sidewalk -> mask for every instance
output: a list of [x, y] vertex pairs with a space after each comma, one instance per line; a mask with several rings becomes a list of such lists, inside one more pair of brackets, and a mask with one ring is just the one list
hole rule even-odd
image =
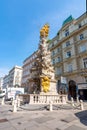
[[59, 110], [55, 110], [51, 112], [49, 111], [44, 110], [40, 111], [29, 111], [21, 109], [17, 110], [19, 111], [15, 113], [12, 112], [13, 108], [11, 105], [0, 105], [0, 130], [87, 130], [87, 111], [85, 110], [83, 111], [70, 109], [66, 110], [63, 109]]

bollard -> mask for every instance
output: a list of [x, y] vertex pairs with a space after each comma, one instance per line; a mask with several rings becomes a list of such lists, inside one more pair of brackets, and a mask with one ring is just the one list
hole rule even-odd
[[19, 100], [18, 96], [18, 94], [15, 99], [16, 99], [16, 105], [18, 108], [18, 98]]
[[3, 96], [1, 104], [4, 105], [5, 104], [4, 100], [5, 98]]
[[73, 107], [74, 107], [74, 101], [72, 96], [71, 98], [71, 102]]
[[17, 106], [20, 107], [20, 99], [18, 99], [17, 102]]
[[17, 112], [17, 101], [15, 99], [14, 102], [13, 112]]
[[14, 106], [14, 98], [12, 101], [12, 106]]
[[52, 111], [53, 111], [52, 106], [52, 102], [50, 102], [50, 104], [49, 108], [50, 106], [49, 110]]
[[83, 103], [82, 99], [81, 101], [80, 99], [80, 106], [81, 110], [84, 110]]
[[79, 103], [79, 99], [78, 95], [76, 99], [77, 103]]

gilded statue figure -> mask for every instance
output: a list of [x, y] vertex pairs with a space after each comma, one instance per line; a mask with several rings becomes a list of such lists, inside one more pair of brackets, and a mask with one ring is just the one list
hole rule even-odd
[[40, 33], [40, 37], [48, 37], [49, 31], [49, 26], [50, 25], [46, 24], [41, 28]]

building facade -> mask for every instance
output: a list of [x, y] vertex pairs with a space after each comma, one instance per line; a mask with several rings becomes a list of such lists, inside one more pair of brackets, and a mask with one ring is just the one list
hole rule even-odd
[[4, 88], [3, 87], [3, 77], [0, 77], [0, 89]]
[[78, 84], [79, 83], [87, 83], [87, 15], [85, 12], [84, 14], [79, 17], [80, 18], [75, 19], [71, 16], [68, 17], [63, 23], [62, 27], [58, 32], [56, 36], [50, 41], [49, 48], [51, 52], [52, 63], [55, 68], [55, 76], [58, 81], [58, 85], [61, 81], [61, 77], [65, 77], [68, 84], [70, 81], [74, 81]]
[[32, 66], [36, 63], [35, 62], [37, 55], [37, 51], [35, 52], [27, 58], [25, 59], [23, 63], [23, 67], [22, 80], [22, 86], [25, 87], [25, 91], [29, 93], [30, 93], [30, 89], [32, 88], [29, 87], [30, 85], [29, 79], [31, 78], [31, 70]]
[[14, 66], [9, 72], [9, 74], [4, 77], [3, 80], [3, 88], [12, 87], [20, 87], [21, 86], [22, 74], [22, 67], [18, 66]]
[[5, 75], [3, 79], [3, 89], [6, 89], [8, 87], [9, 83], [9, 74], [7, 75]]
[[11, 87], [16, 87], [16, 86], [20, 87], [21, 86], [22, 74], [22, 67], [18, 66], [14, 66], [9, 72], [9, 82], [8, 86]]

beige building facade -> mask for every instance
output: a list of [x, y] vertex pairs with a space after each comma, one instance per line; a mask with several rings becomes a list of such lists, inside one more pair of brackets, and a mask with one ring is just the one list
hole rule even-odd
[[15, 86], [21, 87], [22, 75], [22, 67], [18, 66], [14, 66], [9, 72], [9, 82], [8, 87], [17, 87]]
[[6, 89], [8, 87], [9, 83], [9, 73], [7, 76], [6, 74], [3, 78], [3, 89]]
[[30, 89], [30, 84], [29, 79], [31, 79], [31, 70], [32, 66], [36, 63], [35, 62], [37, 55], [37, 51], [35, 52], [24, 60], [23, 64], [23, 68], [22, 79], [22, 86], [25, 87], [25, 91], [28, 92], [32, 91], [30, 90], [31, 88]]
[[55, 76], [59, 84], [61, 81], [61, 77], [64, 77], [67, 83], [68, 84], [71, 80], [75, 81], [76, 84], [83, 83], [87, 83], [87, 15], [85, 12], [84, 14], [79, 17], [80, 18], [75, 19], [74, 20], [72, 16], [70, 16], [64, 21], [62, 26], [60, 30], [58, 32], [56, 36], [51, 40], [49, 44], [49, 48], [51, 52], [52, 63], [55, 69]]
[[14, 66], [9, 72], [9, 74], [4, 76], [3, 81], [3, 88], [12, 87], [21, 87], [22, 73], [22, 67], [18, 66]]

